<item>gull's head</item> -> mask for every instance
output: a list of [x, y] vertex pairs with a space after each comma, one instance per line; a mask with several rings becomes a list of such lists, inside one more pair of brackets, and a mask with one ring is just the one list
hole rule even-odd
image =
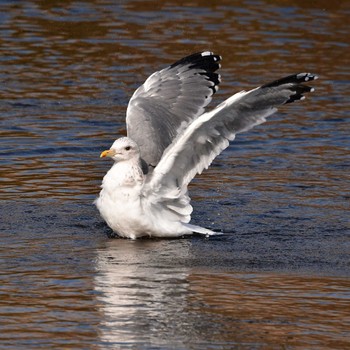
[[134, 141], [129, 138], [125, 137], [124, 137], [117, 139], [113, 144], [109, 150], [107, 150], [103, 151], [100, 155], [101, 159], [103, 157], [109, 157], [118, 162], [121, 161], [125, 161], [133, 159], [139, 159], [140, 155], [140, 151], [138, 146]]

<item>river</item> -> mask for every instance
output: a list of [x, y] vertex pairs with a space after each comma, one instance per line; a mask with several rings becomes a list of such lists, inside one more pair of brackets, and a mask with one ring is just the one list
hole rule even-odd
[[[349, 134], [350, 68], [349, 1], [262, 1], [178, 1], [94, 0], [34, 1], [0, 1], [0, 160], [1, 164], [0, 211], [0, 349], [350, 349], [350, 141]], [[224, 233], [207, 239], [199, 236], [171, 240], [145, 239], [136, 241], [114, 238], [93, 205], [103, 176], [112, 163], [99, 159], [100, 152], [109, 147], [117, 137], [125, 134], [125, 110], [132, 93], [152, 73], [191, 53], [208, 49], [222, 55], [222, 83], [210, 106], [214, 106], [238, 91], [251, 88], [289, 74], [308, 71], [319, 75], [320, 79], [311, 84], [317, 89], [303, 101], [285, 106], [267, 122], [238, 137], [190, 187], [195, 223]]]

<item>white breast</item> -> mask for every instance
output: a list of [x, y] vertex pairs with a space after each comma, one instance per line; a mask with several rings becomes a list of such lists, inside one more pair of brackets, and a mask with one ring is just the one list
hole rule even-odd
[[144, 212], [142, 208], [141, 196], [140, 196], [143, 185], [144, 178], [141, 170], [138, 166], [128, 162], [122, 162], [114, 164], [104, 177], [101, 187], [102, 189], [98, 198], [95, 203], [101, 215], [110, 227], [121, 236], [135, 238], [140, 235], [139, 231], [145, 232]]

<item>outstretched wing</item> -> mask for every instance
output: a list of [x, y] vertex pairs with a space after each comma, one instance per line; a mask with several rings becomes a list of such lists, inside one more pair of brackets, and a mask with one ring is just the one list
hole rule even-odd
[[305, 98], [303, 94], [314, 89], [301, 83], [318, 78], [310, 73], [292, 75], [262, 86], [250, 91], [237, 93], [225, 101], [213, 110], [202, 115], [191, 124], [184, 133], [177, 138], [167, 149], [158, 165], [150, 176], [146, 191], [150, 190], [160, 197], [162, 193], [171, 192], [180, 194], [185, 193], [188, 184], [196, 174], [200, 173], [210, 165], [214, 158], [224, 150], [234, 138], [236, 134], [248, 130], [254, 126], [266, 121], [266, 117], [276, 112], [278, 106]]
[[212, 96], [217, 90], [217, 86], [220, 81], [220, 75], [214, 72], [220, 67], [219, 62], [221, 57], [210, 52], [202, 52], [191, 55], [180, 60], [168, 67], [151, 75], [142, 86], [137, 89], [130, 100], [127, 110], [127, 135], [139, 145], [142, 158], [150, 165], [155, 167], [161, 158], [164, 151], [181, 132], [195, 119], [200, 115], [204, 113], [204, 109], [211, 100]]

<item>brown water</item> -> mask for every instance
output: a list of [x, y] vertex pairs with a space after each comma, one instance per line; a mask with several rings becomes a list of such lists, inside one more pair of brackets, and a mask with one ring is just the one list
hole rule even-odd
[[[0, 152], [1, 156], [0, 289], [0, 349], [8, 349], [350, 349], [350, 239], [350, 137], [349, 3], [345, 1], [157, 1], [72, 1], [0, 1], [0, 8]], [[193, 222], [224, 232], [223, 236], [207, 239], [196, 236], [186, 239], [133, 241], [108, 238], [109, 230], [99, 217], [92, 203], [99, 190], [100, 181], [110, 164], [99, 159], [99, 153], [125, 132], [125, 108], [132, 93], [152, 72], [186, 55], [207, 48], [223, 55], [221, 88], [212, 104], [217, 104], [238, 90], [251, 88], [287, 74], [308, 71], [321, 75], [315, 83], [316, 92], [301, 103], [285, 107], [267, 123], [238, 138], [191, 187], [194, 209]]]

